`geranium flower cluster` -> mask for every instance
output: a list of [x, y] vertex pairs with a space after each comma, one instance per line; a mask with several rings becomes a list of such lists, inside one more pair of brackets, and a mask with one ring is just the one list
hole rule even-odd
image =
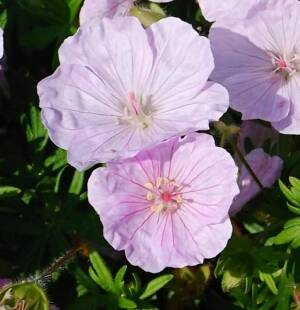
[[[66, 39], [59, 50], [60, 65], [53, 75], [40, 82], [38, 88], [43, 121], [54, 144], [67, 150], [69, 163], [80, 171], [102, 162], [107, 166], [95, 169], [88, 182], [88, 199], [102, 220], [105, 239], [116, 249], [124, 250], [129, 261], [147, 271], [158, 272], [167, 267], [180, 267], [202, 263], [204, 259], [216, 256], [226, 245], [232, 231], [229, 215], [238, 212], [243, 205], [260, 191], [240, 162], [241, 172], [238, 181], [238, 169], [233, 159], [225, 149], [217, 147], [211, 135], [195, 132], [209, 129], [209, 122], [219, 120], [229, 106], [243, 113], [243, 119], [259, 118], [270, 121], [277, 129], [290, 122], [282, 131], [288, 132], [297, 127], [297, 117], [296, 98], [289, 92], [298, 77], [296, 40], [297, 28], [286, 25], [289, 31], [294, 31], [293, 41], [285, 41], [282, 32], [278, 35], [276, 25], [262, 25], [264, 13], [269, 15], [270, 23], [276, 20], [277, 8], [283, 1], [247, 1], [247, 5], [239, 6], [240, 1], [232, 1], [200, 0], [200, 7], [209, 21], [218, 20], [212, 27], [209, 39], [200, 35], [188, 24], [176, 18], [167, 17], [144, 29], [137, 18], [129, 16], [135, 0], [86, 0], [80, 14], [80, 27], [75, 35]], [[262, 173], [263, 186], [270, 187], [280, 175], [283, 162], [276, 156], [272, 158], [261, 149], [255, 149], [249, 155], [249, 163], [258, 174]], [[237, 13], [234, 20], [228, 18], [226, 11], [234, 9]], [[298, 13], [293, 9], [294, 13], [282, 22], [298, 24], [291, 18]], [[284, 9], [290, 10], [295, 1], [285, 1]]]

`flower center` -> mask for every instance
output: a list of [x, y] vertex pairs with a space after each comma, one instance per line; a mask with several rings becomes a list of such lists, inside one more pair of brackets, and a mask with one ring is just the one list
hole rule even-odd
[[149, 105], [143, 103], [143, 97], [140, 97], [139, 100], [137, 98], [134, 92], [130, 91], [128, 95], [128, 102], [125, 107], [123, 117], [120, 118], [119, 121], [122, 124], [129, 125], [133, 126], [137, 128], [145, 129], [149, 127], [152, 121], [151, 112], [149, 109]]
[[295, 73], [300, 72], [300, 58], [298, 54], [297, 53], [293, 53], [287, 56], [284, 56], [280, 54], [271, 52], [272, 63], [274, 67], [274, 68], [273, 72], [281, 74], [284, 78], [286, 80], [287, 80], [295, 74]]
[[173, 212], [177, 210], [181, 206], [182, 202], [182, 195], [179, 190], [180, 186], [173, 180], [163, 177], [158, 177], [155, 183], [149, 182], [145, 183], [144, 185], [148, 190], [146, 194], [146, 198], [150, 203], [150, 207], [152, 211], [159, 212], [167, 212], [165, 211]]

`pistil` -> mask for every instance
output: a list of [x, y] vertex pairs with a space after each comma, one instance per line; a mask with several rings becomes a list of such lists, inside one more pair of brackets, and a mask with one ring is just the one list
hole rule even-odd
[[134, 92], [130, 91], [128, 94], [128, 102], [125, 106], [124, 109], [124, 113], [123, 117], [119, 118], [119, 123], [125, 125], [129, 125], [140, 128], [145, 129], [149, 127], [152, 120], [151, 115], [148, 110], [147, 112], [145, 106], [143, 106], [143, 99], [141, 96], [138, 101], [138, 99]]
[[180, 186], [173, 180], [166, 178], [158, 177], [155, 183], [148, 182], [143, 185], [148, 189], [146, 194], [146, 198], [150, 203], [150, 207], [153, 211], [158, 212], [167, 212], [165, 211], [173, 212], [178, 209], [181, 205], [182, 201], [182, 194], [178, 191]]

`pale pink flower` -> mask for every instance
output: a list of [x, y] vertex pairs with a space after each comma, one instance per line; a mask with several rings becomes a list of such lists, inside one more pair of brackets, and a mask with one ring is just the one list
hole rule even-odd
[[[112, 18], [118, 16], [128, 16], [131, 8], [133, 7], [135, 0], [85, 0], [82, 8], [80, 12], [80, 21], [81, 25], [85, 23], [89, 22], [95, 18], [100, 19], [105, 17]], [[172, 0], [152, 0], [152, 2], [160, 3], [164, 3], [174, 1]]]
[[216, 66], [211, 78], [216, 81], [220, 82], [229, 89], [231, 106], [235, 110], [242, 112], [242, 119], [259, 119], [270, 121], [275, 128], [284, 134], [300, 134], [300, 94], [299, 90], [300, 80], [300, 3], [295, 2], [295, 4], [278, 8], [277, 7], [257, 13], [254, 17], [243, 20], [224, 20], [213, 25], [210, 35]]
[[38, 88], [43, 121], [49, 132], [50, 137], [55, 144], [67, 150], [69, 163], [79, 169], [83, 169], [96, 163], [109, 161], [121, 157], [126, 157], [134, 155], [141, 150], [152, 146], [168, 138], [185, 134], [192, 131], [209, 129], [209, 120], [218, 120], [227, 109], [229, 104], [227, 91], [221, 85], [207, 81], [214, 67], [213, 59], [208, 39], [200, 36], [190, 25], [176, 18], [165, 18], [145, 30], [135, 17], [117, 17], [113, 19], [104, 19], [99, 23], [82, 27], [75, 36], [68, 38], [59, 50], [60, 66], [54, 74], [39, 83]]
[[198, 0], [202, 13], [206, 20], [211, 22], [222, 19], [242, 19], [247, 18], [253, 16], [256, 12], [261, 11], [268, 8], [272, 8], [276, 6], [281, 7], [287, 4], [295, 3], [298, 0]]
[[92, 174], [88, 182], [88, 195], [89, 201], [99, 215], [102, 222], [106, 240], [117, 250], [124, 250], [129, 262], [151, 272], [158, 272], [167, 267], [181, 267], [200, 264], [206, 258], [213, 258], [224, 249], [233, 229], [227, 214], [233, 199], [239, 192], [237, 184], [237, 168], [230, 154], [225, 150], [216, 146], [211, 135], [194, 133], [183, 138], [174, 138], [158, 145], [152, 149], [140, 153], [133, 158], [118, 162], [110, 163], [107, 168], [96, 169]]
[[[275, 182], [279, 179], [283, 168], [283, 162], [281, 158], [277, 156], [271, 156], [263, 151], [263, 149], [255, 149], [245, 156], [245, 157], [250, 166], [262, 184], [266, 188], [271, 188]], [[261, 188], [257, 184], [244, 165], [241, 165], [240, 170], [240, 174], [238, 179], [238, 183], [240, 188], [240, 194], [235, 198], [233, 203], [230, 209], [230, 214], [233, 215], [240, 211], [244, 205], [254, 198], [261, 192]]]

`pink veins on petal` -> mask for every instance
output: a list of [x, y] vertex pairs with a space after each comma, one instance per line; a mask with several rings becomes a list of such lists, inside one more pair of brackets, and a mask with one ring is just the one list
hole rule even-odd
[[68, 151], [68, 162], [79, 170], [83, 170], [97, 163], [106, 162], [132, 156], [167, 139], [194, 131], [209, 129], [209, 121], [218, 120], [228, 108], [229, 104], [228, 94], [225, 88], [219, 84], [207, 81], [214, 67], [214, 62], [208, 39], [199, 35], [190, 25], [176, 18], [165, 18], [144, 29], [136, 17], [116, 17], [112, 19], [105, 18], [97, 23], [89, 23], [81, 27], [75, 35], [66, 39], [59, 51], [60, 66], [53, 75], [40, 82], [38, 88], [43, 122], [53, 143]]
[[99, 168], [94, 171], [88, 182], [88, 193], [89, 201], [99, 215], [104, 227], [104, 235], [107, 240], [115, 249], [124, 250], [127, 257], [131, 263], [151, 272], [158, 272], [168, 266], [173, 267], [180, 267], [202, 263], [204, 259], [213, 257], [222, 251], [231, 235], [232, 230], [228, 212], [234, 196], [238, 194], [237, 175], [237, 168], [229, 153], [223, 149], [216, 147], [211, 136], [204, 134], [191, 134], [183, 138], [173, 138], [145, 151], [140, 152], [132, 158], [109, 163], [107, 168]]

